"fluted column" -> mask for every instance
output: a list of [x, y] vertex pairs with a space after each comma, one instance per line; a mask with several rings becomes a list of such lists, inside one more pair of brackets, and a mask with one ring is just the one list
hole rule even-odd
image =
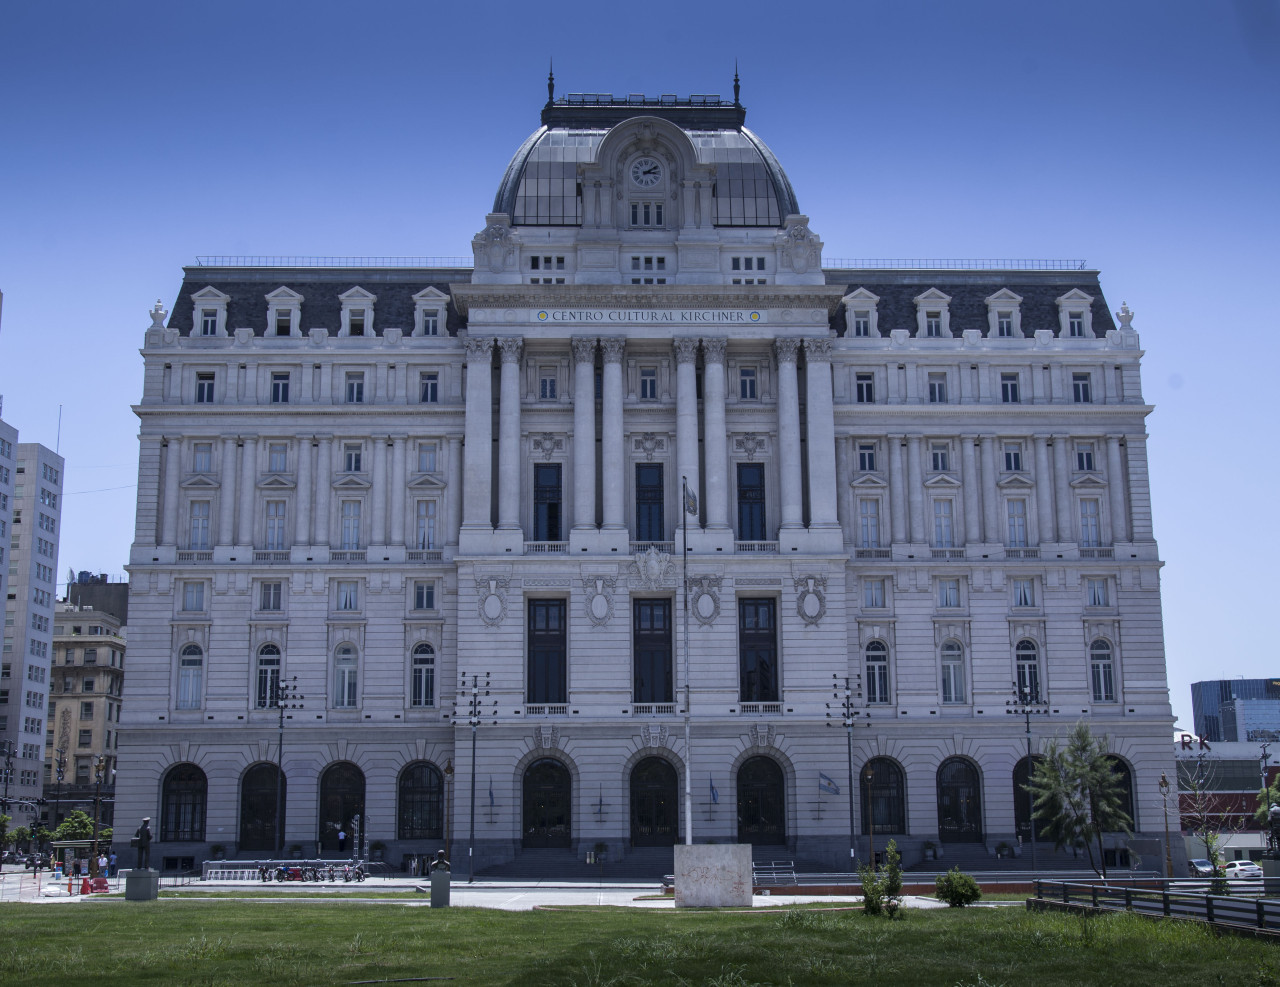
[[243, 440], [242, 454], [240, 461], [240, 512], [237, 544], [243, 546], [252, 546], [254, 542], [254, 527], [256, 500], [257, 458], [257, 438], [248, 437]]
[[982, 485], [977, 469], [977, 458], [974, 451], [975, 437], [971, 435], [961, 435], [960, 440], [962, 451], [962, 494], [964, 501], [965, 527], [965, 543], [969, 545], [976, 544], [982, 540], [980, 530], [980, 499], [990, 501], [990, 497], [982, 497]]
[[406, 449], [407, 439], [403, 436], [396, 436], [393, 440], [391, 480], [391, 512], [389, 545], [405, 547], [405, 522], [406, 482], [407, 467], [406, 462]]
[[904, 474], [903, 451], [904, 436], [900, 434], [891, 434], [886, 437], [889, 468], [892, 539], [894, 544], [902, 544], [908, 541], [906, 494]]
[[1057, 542], [1056, 526], [1053, 509], [1052, 482], [1046, 436], [1034, 436], [1035, 468], [1035, 486], [1039, 535], [1038, 544], [1042, 542]]
[[1122, 463], [1121, 435], [1107, 435], [1107, 477], [1110, 512], [1112, 543], [1125, 542], [1129, 540], [1127, 511]]
[[1058, 537], [1060, 543], [1075, 541], [1072, 513], [1072, 499], [1069, 486], [1068, 443], [1067, 435], [1053, 435], [1054, 446], [1053, 461]]
[[781, 525], [782, 529], [803, 527], [803, 498], [801, 468], [797, 355], [800, 344], [797, 339], [777, 339], [774, 344], [778, 362], [778, 402], [779, 452], [781, 475]]
[[576, 337], [570, 340], [575, 367], [574, 394], [573, 478], [574, 486], [574, 528], [582, 530], [595, 528], [596, 508], [596, 461], [594, 369], [596, 344], [596, 338]]
[[215, 544], [219, 546], [230, 546], [236, 543], [234, 530], [236, 497], [235, 470], [237, 447], [237, 438], [233, 436], [222, 437], [222, 449], [220, 477], [219, 517]]
[[316, 490], [313, 534], [310, 544], [329, 547], [331, 541], [330, 524], [330, 503], [333, 479], [332, 440], [329, 436], [320, 437], [316, 457]]
[[708, 529], [728, 530], [729, 526], [728, 487], [728, 446], [725, 413], [726, 379], [725, 372], [725, 357], [727, 342], [726, 338], [703, 338], [704, 378], [704, 452], [706, 472], [706, 516]]
[[837, 480], [837, 518], [842, 530], [842, 537], [846, 543], [853, 541], [853, 523], [849, 510], [850, 444], [850, 439], [846, 436], [837, 440], [835, 447], [835, 465]]
[[981, 441], [981, 463], [982, 475], [980, 483], [985, 531], [983, 541], [987, 543], [1002, 543], [1004, 539], [1001, 528], [998, 508], [1000, 499], [997, 485], [997, 476], [995, 446], [995, 436], [982, 436]]
[[602, 394], [603, 398], [602, 431], [602, 468], [603, 522], [606, 529], [625, 529], [624, 504], [625, 478], [622, 363], [624, 351], [624, 341], [620, 336], [601, 339], [603, 362]]
[[[686, 478], [690, 490], [700, 497], [696, 379], [696, 359], [698, 343], [697, 338], [676, 338], [673, 343], [677, 365], [677, 433], [676, 437], [677, 467], [679, 474]], [[691, 527], [698, 527], [698, 518], [690, 518]]]
[[295, 516], [295, 533], [293, 543], [297, 545], [310, 545], [311, 510], [313, 478], [312, 477], [312, 463], [313, 453], [312, 440], [310, 436], [303, 435], [298, 437], [297, 462], [297, 478]]
[[463, 497], [465, 490], [457, 481], [463, 471], [463, 448], [461, 438], [451, 436], [448, 440], [448, 475], [451, 481], [446, 492], [448, 524], [448, 530], [444, 540], [446, 544], [457, 545], [463, 514]]
[[498, 473], [499, 503], [498, 526], [505, 529], [519, 529], [520, 491], [522, 474], [519, 451], [521, 426], [520, 371], [523, 340], [518, 337], [504, 337], [497, 341], [501, 360], [500, 383]]
[[920, 544], [926, 541], [924, 518], [924, 495], [921, 470], [921, 436], [909, 436], [907, 458], [907, 490], [910, 524], [909, 541], [913, 544]]
[[831, 340], [826, 337], [805, 339], [808, 460], [810, 511], [810, 527], [833, 528], [838, 526], [836, 506], [835, 443], [832, 373], [830, 360]]
[[[181, 440], [174, 435], [166, 440], [164, 463], [165, 474], [161, 532], [161, 544], [165, 546], [177, 546], [178, 507], [180, 475]], [[224, 489], [222, 495], [224, 499], [235, 500], [231, 492]]]
[[372, 485], [369, 492], [371, 503], [369, 545], [386, 546], [387, 459], [387, 436], [375, 436], [372, 438], [373, 452]]
[[467, 366], [467, 384], [465, 404], [465, 428], [466, 432], [463, 527], [491, 529], [492, 419], [492, 351], [494, 339], [487, 338], [470, 338], [465, 343]]

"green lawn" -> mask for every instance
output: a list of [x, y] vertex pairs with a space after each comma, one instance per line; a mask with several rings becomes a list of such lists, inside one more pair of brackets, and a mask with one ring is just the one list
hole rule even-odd
[[591, 908], [520, 912], [454, 908], [445, 910], [359, 902], [201, 901], [167, 899], [148, 903], [112, 902], [0, 906], [0, 984], [193, 984], [334, 984], [407, 978], [446, 978], [467, 985], [706, 985], [710, 986], [854, 984], [992, 987], [996, 985], [1243, 985], [1280, 984], [1280, 952], [1270, 943], [1213, 935], [1197, 927], [1119, 915], [1087, 919], [1072, 915], [1030, 914], [1019, 908], [914, 911], [896, 923], [867, 917], [856, 911], [789, 910], [748, 913]]

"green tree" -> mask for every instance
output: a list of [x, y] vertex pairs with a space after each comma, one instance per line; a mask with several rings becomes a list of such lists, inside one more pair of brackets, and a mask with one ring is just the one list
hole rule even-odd
[[53, 837], [58, 840], [89, 840], [93, 838], [94, 828], [93, 819], [86, 813], [81, 810], [73, 810], [57, 828]]
[[0, 851], [6, 848], [12, 843], [12, 837], [8, 827], [12, 817], [6, 814], [0, 813]]
[[1106, 877], [1103, 832], [1131, 832], [1132, 820], [1123, 809], [1122, 778], [1111, 761], [1106, 735], [1095, 739], [1088, 725], [1082, 721], [1076, 724], [1063, 744], [1055, 737], [1044, 744], [1042, 760], [1035, 764], [1029, 786], [1034, 796], [1034, 817], [1042, 823], [1040, 835], [1053, 840], [1058, 850], [1068, 846], [1085, 849], [1091, 866], [1099, 875]]
[[32, 836], [31, 829], [25, 826], [21, 826], [11, 830], [10, 837], [15, 848], [29, 849]]

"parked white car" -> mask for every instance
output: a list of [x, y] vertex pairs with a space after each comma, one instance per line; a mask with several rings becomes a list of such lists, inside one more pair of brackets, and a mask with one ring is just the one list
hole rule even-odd
[[1223, 874], [1228, 878], [1263, 879], [1263, 870], [1258, 864], [1247, 860], [1238, 860], [1226, 863], [1223, 868]]

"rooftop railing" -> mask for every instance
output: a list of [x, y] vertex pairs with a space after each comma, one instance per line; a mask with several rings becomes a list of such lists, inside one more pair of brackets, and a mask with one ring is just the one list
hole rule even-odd
[[[456, 256], [379, 257], [309, 256], [199, 255], [196, 259], [196, 267], [318, 268], [438, 268], [471, 269], [475, 266], [473, 258]], [[855, 258], [823, 257], [822, 268], [829, 270], [1005, 270], [1030, 271], [1083, 271], [1089, 268], [1084, 259], [983, 259]]]

